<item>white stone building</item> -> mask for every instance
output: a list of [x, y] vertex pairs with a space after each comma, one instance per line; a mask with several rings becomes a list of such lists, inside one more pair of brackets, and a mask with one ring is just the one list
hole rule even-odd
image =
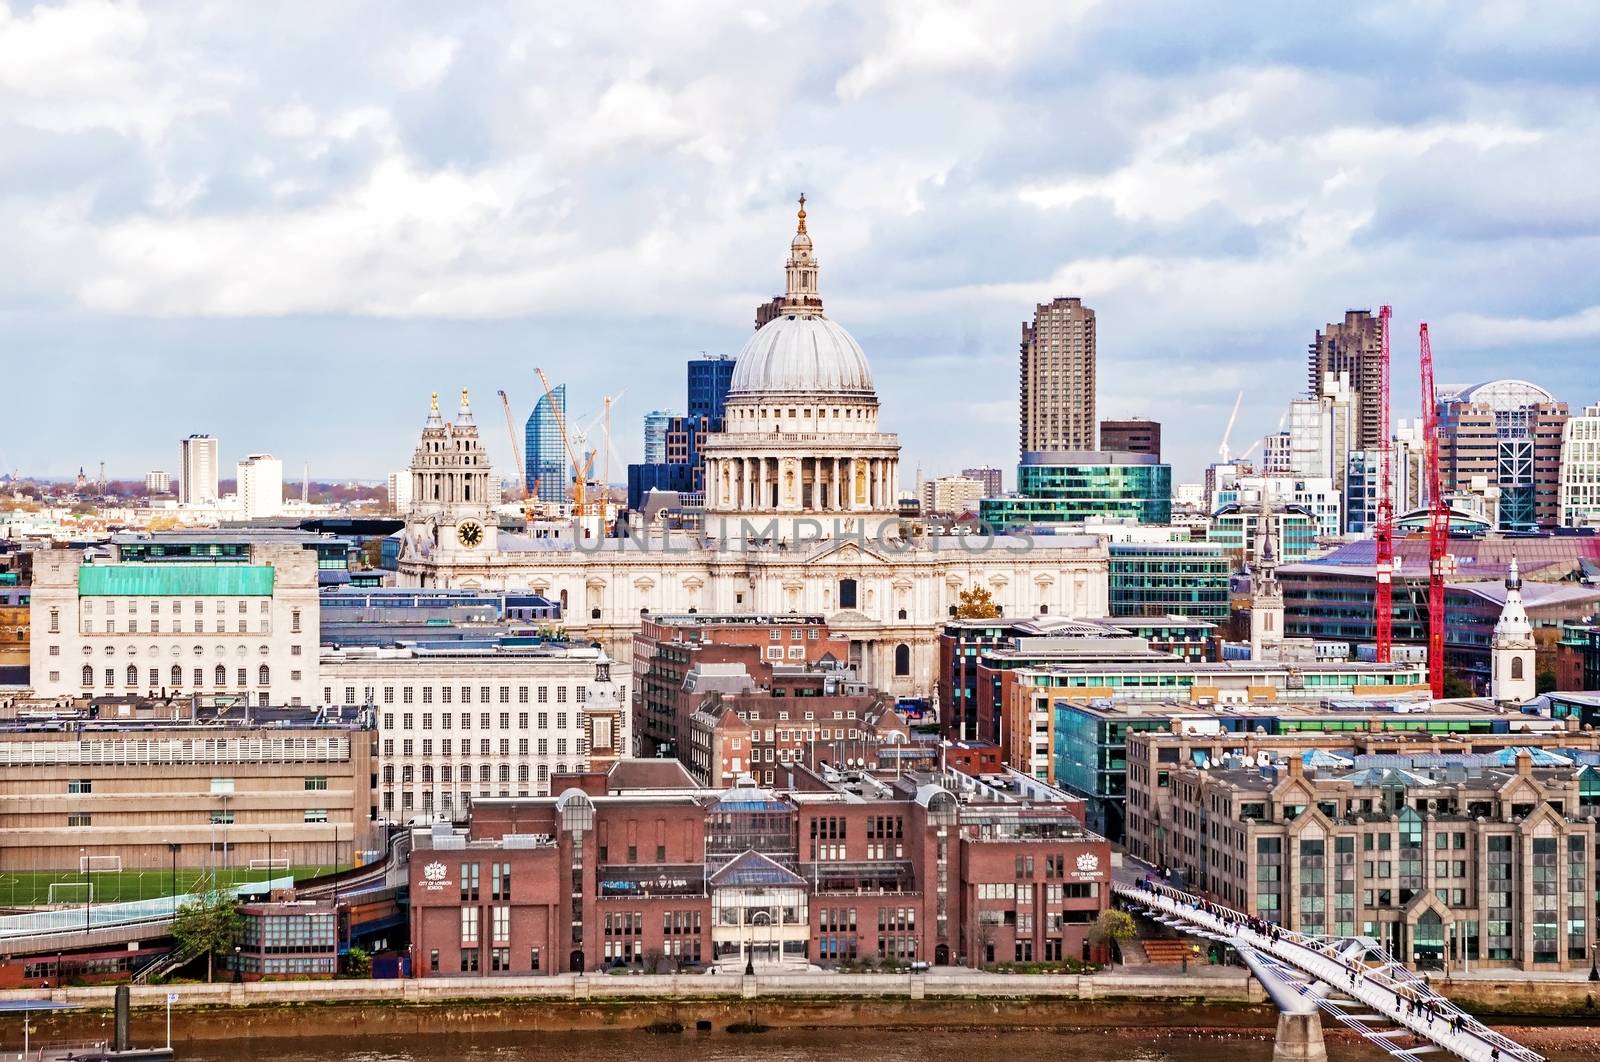
[[253, 544], [243, 563], [85, 561], [81, 550], [48, 550], [35, 552], [32, 594], [31, 682], [38, 696], [93, 695], [234, 695], [253, 704], [295, 705], [316, 703], [319, 610], [317, 554], [297, 544]]
[[1600, 403], [1585, 407], [1583, 415], [1570, 417], [1564, 425], [1560, 465], [1559, 505], [1559, 525], [1563, 527], [1600, 526]]
[[188, 505], [215, 504], [219, 498], [219, 469], [217, 440], [210, 435], [194, 434], [180, 441], [179, 480], [179, 502]]
[[238, 506], [243, 512], [246, 519], [273, 517], [282, 514], [285, 508], [283, 489], [283, 468], [282, 461], [267, 454], [251, 454], [242, 459], [236, 466], [236, 485]]
[[464, 817], [473, 798], [549, 795], [551, 775], [605, 767], [630, 753], [632, 740], [625, 671], [613, 679], [611, 660], [601, 649], [585, 645], [549, 644], [514, 648], [323, 648], [321, 659], [323, 704], [371, 705], [379, 717], [378, 804], [384, 817], [400, 823]]
[[727, 405], [726, 430], [706, 439], [706, 523], [700, 532], [653, 532], [647, 538], [545, 537], [497, 531], [487, 499], [491, 472], [465, 397], [455, 423], [444, 422], [435, 402], [412, 462], [413, 503], [399, 558], [399, 582], [410, 585], [532, 590], [560, 603], [569, 631], [602, 641], [618, 664], [629, 664], [640, 615], [664, 612], [821, 613], [849, 645], [849, 659], [867, 684], [905, 696], [932, 693], [937, 632], [966, 588], [984, 586], [1007, 615], [1099, 616], [1107, 613], [1107, 548], [1092, 536], [1007, 537], [939, 536], [898, 518], [898, 436], [880, 430], [878, 402], [866, 356], [850, 334], [823, 313], [813, 249], [803, 211], [787, 264], [788, 285], [779, 314], [754, 333], [738, 356]]

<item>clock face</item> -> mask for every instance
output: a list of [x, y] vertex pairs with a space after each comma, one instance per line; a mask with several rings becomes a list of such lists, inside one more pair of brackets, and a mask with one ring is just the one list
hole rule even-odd
[[462, 546], [469, 548], [474, 548], [482, 543], [484, 536], [484, 527], [475, 520], [468, 520], [460, 523], [457, 527], [457, 537]]

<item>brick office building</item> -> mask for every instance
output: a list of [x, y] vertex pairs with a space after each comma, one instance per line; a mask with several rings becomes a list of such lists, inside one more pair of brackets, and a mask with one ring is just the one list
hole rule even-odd
[[692, 614], [644, 616], [634, 640], [633, 730], [643, 755], [677, 754], [680, 744], [687, 741], [689, 717], [698, 706], [687, 704], [681, 694], [688, 671], [698, 663], [741, 663], [753, 672], [761, 664], [815, 665], [830, 657], [843, 661], [849, 652], [846, 643], [833, 641], [822, 615], [736, 615]]
[[[777, 789], [744, 784], [721, 790], [685, 788], [680, 779], [647, 777], [626, 760], [610, 772], [565, 778], [556, 797], [478, 800], [468, 830], [416, 830], [411, 870], [412, 932], [417, 976], [549, 974], [621, 964], [653, 972], [692, 963], [789, 967], [866, 959], [950, 964], [1083, 958], [1088, 928], [1109, 902], [1110, 846], [1081, 827], [1081, 804], [1010, 771], [1002, 781], [950, 774], [834, 775], [831, 781], [801, 766], [789, 768]], [[625, 772], [647, 784], [629, 789], [615, 782]]]

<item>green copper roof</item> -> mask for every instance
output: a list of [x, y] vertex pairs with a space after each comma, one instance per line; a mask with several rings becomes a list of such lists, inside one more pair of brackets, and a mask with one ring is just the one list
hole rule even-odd
[[264, 565], [157, 563], [129, 563], [84, 566], [79, 569], [78, 589], [80, 596], [153, 596], [224, 597], [271, 596], [274, 588], [274, 567]]

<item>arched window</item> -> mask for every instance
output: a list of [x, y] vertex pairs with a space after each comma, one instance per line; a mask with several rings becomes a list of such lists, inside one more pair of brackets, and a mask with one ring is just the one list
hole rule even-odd
[[394, 769], [392, 764], [386, 764], [383, 769], [383, 783], [386, 785], [392, 785], [394, 781]]
[[897, 611], [897, 618], [903, 621], [908, 618], [908, 614], [907, 610], [902, 608]]
[[955, 604], [948, 607], [948, 615], [952, 617], [956, 617], [958, 612], [958, 608]]
[[129, 687], [137, 686], [138, 682], [138, 672], [137, 667], [133, 665], [129, 665], [126, 670], [125, 683]]
[[857, 607], [857, 584], [855, 579], [841, 579], [838, 588], [838, 604], [841, 609]]
[[527, 783], [529, 780], [529, 766], [525, 763], [518, 765], [517, 772], [517, 781], [520, 783]]
[[430, 784], [434, 782], [434, 769], [432, 765], [424, 764], [421, 768], [421, 780], [423, 783]]
[[593, 608], [590, 613], [591, 619], [595, 619], [597, 620], [601, 618], [601, 610], [598, 608]]
[[502, 783], [509, 783], [510, 779], [510, 766], [507, 764], [500, 764], [497, 769], [497, 780]]
[[173, 687], [181, 687], [183, 678], [183, 670], [181, 665], [173, 665], [170, 670], [170, 682]]
[[259, 686], [266, 686], [270, 684], [270, 669], [268, 665], [263, 664], [258, 667], [257, 682]]
[[444, 783], [451, 783], [453, 780], [453, 769], [451, 765], [446, 764], [440, 767], [440, 780]]
[[93, 685], [94, 677], [93, 667], [90, 665], [84, 665], [81, 674], [81, 685], [88, 687]]
[[218, 664], [214, 670], [214, 684], [220, 687], [225, 686], [227, 682], [225, 666]]
[[903, 643], [896, 646], [894, 653], [894, 673], [896, 677], [908, 676], [911, 671], [911, 653], [908, 645]]
[[1522, 657], [1513, 657], [1511, 663], [1511, 678], [1514, 680], [1520, 680], [1524, 678], [1524, 666]]
[[490, 782], [490, 775], [491, 769], [489, 765], [484, 764], [479, 766], [478, 771], [478, 779], [480, 783], [486, 784]]

